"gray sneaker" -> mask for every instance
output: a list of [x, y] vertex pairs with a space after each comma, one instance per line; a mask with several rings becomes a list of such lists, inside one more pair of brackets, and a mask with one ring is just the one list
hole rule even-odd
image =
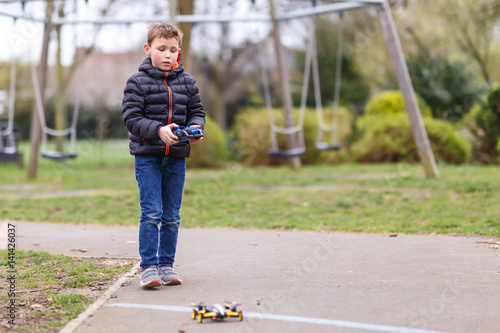
[[182, 283], [182, 281], [178, 275], [173, 269], [172, 267], [166, 266], [165, 267], [161, 267], [158, 269], [158, 273], [160, 278], [163, 285], [177, 285]]
[[154, 287], [162, 285], [161, 284], [161, 280], [158, 274], [158, 270], [157, 267], [152, 266], [147, 268], [142, 272], [140, 285], [144, 288], [150, 288]]

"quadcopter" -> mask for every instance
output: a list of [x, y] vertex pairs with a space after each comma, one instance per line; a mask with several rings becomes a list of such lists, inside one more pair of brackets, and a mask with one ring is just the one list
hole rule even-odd
[[237, 310], [238, 303], [225, 301], [224, 306], [220, 304], [209, 305], [205, 305], [201, 303], [192, 303], [191, 305], [196, 308], [192, 310], [192, 319], [197, 319], [201, 324], [204, 318], [211, 318], [214, 320], [219, 320], [223, 321], [225, 317], [226, 318], [237, 317], [241, 321], [243, 320], [243, 316], [242, 312]]
[[184, 126], [178, 126], [174, 131], [173, 129], [173, 134], [177, 136], [179, 140], [179, 142], [183, 142], [188, 141], [191, 139], [198, 139], [204, 136], [203, 131], [203, 129], [198, 128], [194, 126], [182, 127]]

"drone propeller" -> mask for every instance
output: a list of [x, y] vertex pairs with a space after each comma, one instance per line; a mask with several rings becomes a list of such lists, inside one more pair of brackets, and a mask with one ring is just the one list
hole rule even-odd
[[226, 308], [231, 310], [232, 311], [238, 311], [236, 310], [239, 305], [241, 305], [240, 303], [225, 301], [225, 306]]
[[199, 302], [197, 303], [191, 303], [191, 306], [195, 306], [198, 307], [203, 306], [203, 302]]

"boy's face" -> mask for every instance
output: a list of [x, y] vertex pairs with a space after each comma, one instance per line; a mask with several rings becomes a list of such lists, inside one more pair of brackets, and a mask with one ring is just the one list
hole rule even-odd
[[146, 54], [151, 56], [153, 66], [158, 68], [164, 71], [169, 71], [176, 64], [180, 50], [179, 43], [177, 39], [173, 37], [169, 38], [157, 37], [152, 41], [151, 45], [145, 44], [144, 47]]

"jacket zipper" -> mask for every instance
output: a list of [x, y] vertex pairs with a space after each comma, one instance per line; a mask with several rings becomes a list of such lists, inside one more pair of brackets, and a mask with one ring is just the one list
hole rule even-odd
[[[167, 125], [171, 123], [172, 119], [172, 115], [173, 111], [172, 106], [173, 106], [172, 97], [172, 91], [169, 85], [167, 84], [166, 79], [168, 76], [168, 72], [166, 72], [164, 77], [163, 82], [166, 86], [168, 91], [168, 104], [169, 102], [168, 108]], [[165, 156], [166, 156], [169, 154], [169, 150], [170, 146], [168, 145], [166, 145]]]

